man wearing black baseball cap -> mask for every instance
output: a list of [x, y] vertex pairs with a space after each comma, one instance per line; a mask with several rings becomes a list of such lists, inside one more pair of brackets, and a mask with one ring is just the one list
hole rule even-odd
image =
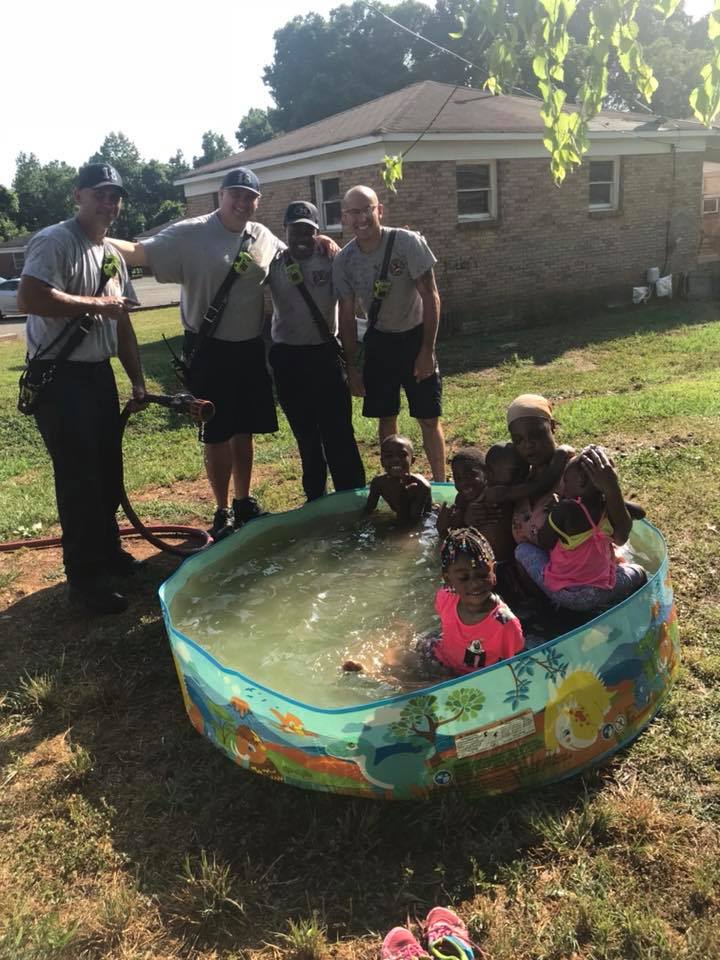
[[[200, 429], [207, 475], [216, 501], [216, 512], [209, 532], [217, 540], [260, 514], [260, 506], [250, 494], [254, 449], [253, 434], [276, 432], [278, 423], [261, 332], [264, 316], [263, 289], [270, 265], [284, 244], [263, 225], [253, 220], [261, 195], [259, 180], [251, 169], [240, 166], [227, 171], [220, 186], [218, 209], [210, 214], [184, 220], [139, 243], [113, 240], [130, 265], [148, 265], [158, 281], [182, 283], [181, 318], [185, 334], [183, 356], [190, 369], [190, 387], [197, 395], [214, 402], [217, 415]], [[218, 316], [218, 296], [233, 267], [235, 274]], [[204, 322], [209, 315], [213, 320], [210, 334]], [[235, 490], [231, 505], [229, 500], [231, 479]]]
[[352, 406], [337, 336], [337, 299], [333, 291], [331, 257], [317, 249], [318, 212], [313, 203], [295, 200], [288, 206], [284, 218], [288, 248], [277, 256], [270, 267], [269, 282], [273, 302], [271, 362], [279, 401], [297, 441], [303, 468], [302, 483], [308, 502], [325, 494], [328, 470], [336, 491], [365, 486], [365, 472], [355, 439], [352, 422]]
[[[71, 599], [95, 613], [118, 613], [128, 605], [125, 597], [115, 591], [112, 578], [130, 576], [138, 565], [131, 555], [121, 550], [115, 515], [119, 504], [122, 479], [119, 405], [116, 385], [109, 358], [117, 354], [132, 384], [133, 399], [141, 404], [145, 390], [136, 339], [127, 309], [137, 302], [124, 262], [106, 241], [107, 230], [119, 212], [126, 193], [119, 173], [108, 163], [92, 163], [80, 169], [74, 196], [77, 208], [75, 217], [37, 232], [29, 242], [17, 297], [20, 308], [28, 313], [26, 329], [30, 370], [46, 379], [34, 417], [53, 462], [64, 562]], [[79, 329], [86, 329], [70, 353], [62, 348]]]

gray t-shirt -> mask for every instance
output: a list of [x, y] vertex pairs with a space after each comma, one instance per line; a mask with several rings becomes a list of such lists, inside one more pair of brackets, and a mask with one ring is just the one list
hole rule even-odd
[[[73, 218], [44, 229], [33, 236], [28, 245], [22, 275], [32, 277], [59, 291], [78, 296], [95, 296], [99, 286], [105, 249], [116, 256], [120, 266], [117, 276], [108, 280], [102, 292], [101, 296], [121, 296], [137, 300], [124, 261], [112, 246], [93, 243], [76, 220]], [[95, 362], [105, 360], [117, 353], [117, 320], [96, 315], [94, 323], [81, 343], [69, 357], [70, 361]], [[82, 314], [82, 310], [78, 310], [63, 318], [48, 318], [32, 314], [27, 317], [26, 336], [30, 357], [51, 343], [67, 322]], [[56, 357], [65, 341], [63, 337], [58, 344], [42, 356], [44, 360]]]
[[[215, 213], [179, 222], [142, 242], [151, 270], [159, 282], [173, 282], [182, 284], [181, 317], [184, 329], [197, 332], [200, 328], [203, 316], [223, 283], [238, 252], [244, 234], [227, 230]], [[274, 257], [285, 246], [264, 225], [248, 221], [245, 231], [252, 239], [246, 250], [254, 262], [234, 282], [215, 336], [218, 340], [241, 341], [260, 336], [264, 313], [263, 285]]]
[[[435, 265], [436, 259], [424, 239], [415, 232], [397, 228], [386, 280], [391, 284], [389, 292], [383, 300], [375, 330], [383, 332], [402, 332], [412, 329], [423, 322], [422, 302], [414, 281]], [[336, 257], [333, 264], [333, 281], [337, 295], [341, 298], [355, 296], [367, 314], [373, 299], [373, 284], [380, 276], [389, 231], [384, 227], [380, 245], [370, 253], [364, 253], [353, 238]]]
[[[278, 254], [270, 267], [269, 284], [273, 303], [272, 332], [272, 342], [294, 345], [317, 345], [325, 340], [300, 292], [287, 276], [285, 258]], [[324, 317], [330, 331], [337, 335], [337, 298], [334, 293], [332, 282], [332, 259], [317, 252], [307, 259], [295, 261], [302, 271], [305, 287]]]

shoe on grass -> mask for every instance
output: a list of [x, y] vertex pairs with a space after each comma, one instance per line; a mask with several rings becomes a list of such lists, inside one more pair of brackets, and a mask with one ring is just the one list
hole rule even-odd
[[88, 612], [101, 615], [118, 614], [126, 610], [128, 606], [128, 599], [120, 593], [114, 591], [100, 579], [86, 578], [68, 581], [68, 595], [70, 603], [74, 606], [82, 607]]
[[215, 512], [212, 525], [207, 531], [214, 541], [217, 542], [232, 533], [235, 528], [233, 520], [233, 512], [228, 508], [218, 508]]
[[416, 958], [429, 958], [427, 953], [408, 929], [403, 927], [395, 927], [389, 931], [382, 944], [380, 956], [381, 960], [416, 960]]
[[455, 912], [447, 908], [441, 907], [433, 907], [427, 915], [423, 929], [425, 938], [431, 955], [438, 960], [473, 960], [473, 951], [466, 926]]
[[267, 515], [267, 512], [261, 510], [259, 503], [255, 498], [249, 496], [241, 499], [233, 499], [232, 504], [232, 511], [234, 524], [234, 528], [238, 529], [245, 523], [258, 517]]

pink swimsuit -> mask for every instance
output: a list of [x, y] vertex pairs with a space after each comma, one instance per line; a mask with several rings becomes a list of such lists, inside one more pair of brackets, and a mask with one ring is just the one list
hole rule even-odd
[[611, 538], [612, 526], [604, 512], [598, 524], [594, 523], [585, 505], [579, 499], [574, 501], [583, 511], [591, 528], [575, 535], [566, 534], [553, 523], [552, 518], [548, 516], [548, 523], [560, 538], [550, 552], [549, 561], [544, 571], [544, 583], [548, 590], [555, 592], [571, 587], [595, 587], [611, 590], [616, 585], [617, 563]]

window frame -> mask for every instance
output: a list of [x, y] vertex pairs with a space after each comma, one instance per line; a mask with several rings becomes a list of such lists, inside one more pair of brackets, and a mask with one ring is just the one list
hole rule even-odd
[[[339, 173], [328, 173], [315, 175], [315, 194], [316, 200], [313, 201], [318, 208], [320, 229], [327, 233], [341, 233], [343, 229], [342, 218], [342, 213], [340, 221], [336, 224], [328, 224], [326, 219], [325, 208], [325, 203], [336, 203], [341, 204], [342, 197], [340, 188], [341, 178]], [[338, 195], [337, 200], [323, 200], [323, 181], [338, 180]]]
[[[619, 188], [620, 172], [620, 166], [619, 157], [595, 157], [597, 158], [588, 160], [588, 208], [590, 212], [615, 211], [619, 209], [619, 200], [620, 192]], [[607, 203], [594, 203], [590, 202], [590, 189], [593, 183], [600, 184], [610, 184], [610, 201]], [[591, 168], [593, 163], [612, 163], [613, 167], [612, 180], [591, 180]]]
[[[458, 223], [485, 222], [497, 220], [497, 165], [495, 160], [488, 159], [486, 160], [456, 161], [455, 168], [455, 194]], [[488, 204], [488, 213], [464, 214], [459, 213], [458, 197], [460, 193], [474, 193], [486, 188], [458, 188], [458, 176], [459, 170], [479, 166], [487, 167], [489, 171]]]
[[[717, 215], [720, 211], [720, 194], [707, 194], [702, 196], [702, 216], [711, 215]], [[715, 205], [715, 210], [705, 210], [705, 204], [709, 201], [713, 201]]]

